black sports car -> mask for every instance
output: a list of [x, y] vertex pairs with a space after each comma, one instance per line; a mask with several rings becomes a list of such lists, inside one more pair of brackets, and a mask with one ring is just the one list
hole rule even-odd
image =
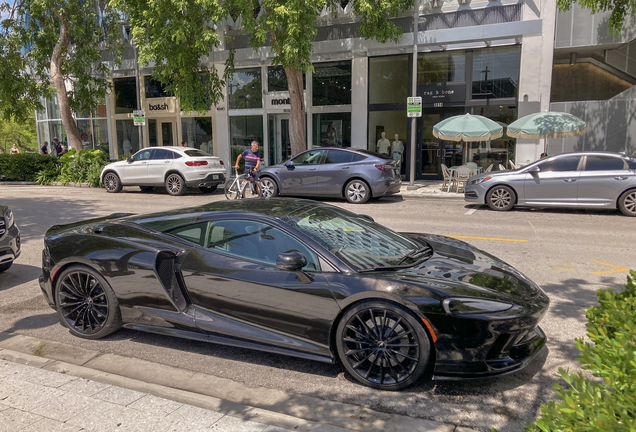
[[361, 383], [375, 388], [396, 390], [410, 385], [423, 374], [455, 378], [496, 375], [524, 368], [545, 344], [545, 335], [537, 325], [550, 303], [543, 291], [517, 270], [489, 254], [460, 241], [437, 235], [395, 233], [363, 215], [358, 215], [330, 205], [305, 200], [265, 199], [216, 202], [211, 204], [144, 215], [121, 214], [50, 228], [46, 234], [41, 285], [45, 298], [74, 336], [99, 339], [122, 327], [301, 357], [326, 362], [341, 361], [347, 371]]

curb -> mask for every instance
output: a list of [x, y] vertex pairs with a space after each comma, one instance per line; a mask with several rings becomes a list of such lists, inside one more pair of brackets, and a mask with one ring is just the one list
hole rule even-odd
[[475, 432], [474, 430], [439, 422], [376, 411], [364, 407], [261, 387], [253, 387], [227, 379], [134, 358], [120, 356], [115, 354], [106, 354], [69, 345], [0, 331], [0, 358], [41, 368], [147, 393], [195, 406], [284, 428], [313, 431], [338, 432], [350, 431], [363, 432]]
[[39, 185], [35, 182], [21, 181], [2, 181], [1, 180], [0, 185], [5, 185], [9, 186], [14, 185]]

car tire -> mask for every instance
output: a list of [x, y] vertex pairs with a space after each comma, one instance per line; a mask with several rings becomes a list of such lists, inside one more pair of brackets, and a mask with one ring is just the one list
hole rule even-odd
[[207, 186], [199, 187], [200, 191], [205, 194], [212, 193], [216, 191], [218, 186], [216, 185], [212, 186]]
[[89, 267], [74, 265], [64, 270], [57, 279], [55, 294], [55, 301], [57, 310], [61, 323], [69, 329], [70, 333], [75, 336], [87, 339], [98, 339], [107, 336], [120, 328], [122, 321], [118, 301], [113, 291], [101, 274]]
[[165, 186], [168, 193], [173, 196], [180, 196], [185, 194], [187, 188], [184, 180], [182, 176], [176, 173], [173, 173], [168, 175], [165, 181]]
[[105, 188], [107, 192], [112, 193], [117, 193], [122, 190], [123, 186], [119, 177], [115, 172], [109, 172], [104, 175], [103, 182]]
[[0, 273], [7, 271], [11, 266], [12, 266], [13, 262], [12, 260], [11, 262], [0, 264]]
[[632, 189], [624, 193], [620, 198], [618, 204], [619, 204], [619, 208], [622, 213], [627, 216], [636, 217], [636, 189]]
[[140, 186], [141, 192], [145, 193], [149, 193], [154, 191], [154, 187], [148, 186]]
[[516, 196], [512, 189], [503, 185], [499, 185], [501, 186], [496, 186], [489, 190], [486, 196], [486, 202], [490, 209], [497, 211], [506, 211], [510, 210], [514, 207]]
[[366, 182], [358, 179], [354, 179], [347, 183], [345, 187], [345, 197], [348, 202], [355, 204], [361, 204], [367, 202], [371, 196], [370, 189]]
[[278, 196], [278, 188], [276, 182], [272, 178], [268, 177], [262, 177], [260, 181], [261, 185], [262, 198], [270, 198]]
[[419, 320], [404, 308], [390, 302], [378, 300], [379, 301], [366, 301], [355, 305], [345, 312], [338, 324], [336, 338], [338, 355], [347, 372], [359, 382], [369, 387], [385, 390], [399, 390], [415, 383], [426, 371], [431, 355], [431, 346], [428, 335]]

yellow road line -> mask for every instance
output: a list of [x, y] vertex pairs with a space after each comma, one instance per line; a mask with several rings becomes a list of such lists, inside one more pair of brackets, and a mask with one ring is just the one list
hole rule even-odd
[[511, 239], [499, 238], [481, 237], [467, 236], [451, 235], [446, 236], [449, 237], [459, 239], [466, 239], [487, 240], [495, 241], [514, 242], [527, 243], [528, 241], [529, 240], [519, 239]]
[[604, 271], [592, 272], [592, 274], [605, 274], [618, 272], [629, 271], [629, 269], [614, 265], [606, 263], [596, 260], [591, 260], [599, 264], [600, 264], [617, 269], [615, 270], [610, 270]]

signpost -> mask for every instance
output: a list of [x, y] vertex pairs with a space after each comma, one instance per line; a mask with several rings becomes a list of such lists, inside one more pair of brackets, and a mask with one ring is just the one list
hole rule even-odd
[[407, 113], [408, 117], [422, 117], [422, 97], [407, 97]]
[[137, 126], [144, 126], [145, 124], [145, 112], [142, 110], [133, 110], [133, 117], [134, 125]]

